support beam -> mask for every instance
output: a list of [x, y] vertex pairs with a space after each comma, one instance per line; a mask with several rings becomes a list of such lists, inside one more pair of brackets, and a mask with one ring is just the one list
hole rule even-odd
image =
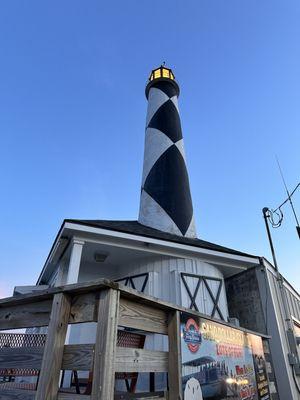
[[62, 363], [63, 353], [71, 304], [70, 298], [67, 294], [59, 293], [54, 296], [47, 337], [43, 358], [38, 386], [35, 400], [56, 400], [57, 396], [59, 381], [60, 371]]
[[98, 320], [96, 336], [94, 359], [94, 366], [93, 371], [95, 371], [93, 381], [91, 400], [114, 400], [115, 368], [116, 347], [117, 339], [118, 314], [119, 306], [119, 291], [112, 289], [101, 290], [100, 294], [98, 314]]
[[69, 265], [68, 272], [66, 280], [66, 284], [68, 284], [77, 283], [79, 275], [81, 259], [84, 242], [84, 241], [77, 239], [73, 239], [71, 253]]
[[[70, 284], [77, 283], [79, 278], [80, 267], [83, 247], [84, 241], [80, 240], [76, 238], [73, 238], [71, 246], [71, 254], [65, 284]], [[71, 333], [73, 329], [69, 325], [66, 335], [66, 343], [70, 342]], [[68, 382], [71, 378], [71, 372], [67, 370], [64, 376], [63, 382]]]
[[181, 367], [182, 369], [181, 362], [180, 323], [180, 311], [170, 311], [170, 317], [168, 327], [169, 351], [169, 365], [168, 370], [169, 394], [169, 398], [175, 400], [182, 400], [182, 389], [181, 374], [182, 376]]

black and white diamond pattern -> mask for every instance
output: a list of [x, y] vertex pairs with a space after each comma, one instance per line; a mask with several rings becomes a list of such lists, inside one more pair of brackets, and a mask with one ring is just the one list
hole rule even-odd
[[193, 210], [184, 150], [181, 126], [178, 108], [177, 90], [171, 81], [158, 81], [151, 86], [148, 97], [148, 108], [146, 124], [145, 147], [139, 222], [143, 224], [154, 228], [181, 236], [196, 237], [193, 215]]

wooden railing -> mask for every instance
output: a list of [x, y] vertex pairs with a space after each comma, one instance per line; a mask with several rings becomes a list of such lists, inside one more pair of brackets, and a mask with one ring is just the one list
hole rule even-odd
[[[0, 400], [57, 400], [77, 399], [88, 400], [112, 400], [116, 398], [115, 389], [115, 373], [122, 372], [168, 372], [168, 389], [162, 395], [158, 394], [149, 395], [125, 394], [124, 399], [137, 398], [181, 400], [180, 309], [172, 305], [139, 293], [116, 283], [104, 280], [92, 283], [76, 284], [53, 288], [31, 294], [13, 297], [0, 300], [0, 330], [48, 326], [46, 343], [44, 347], [0, 348], [0, 368], [33, 369], [41, 370], [36, 391], [13, 388], [0, 388]], [[168, 339], [168, 351], [159, 351], [122, 347], [117, 347], [117, 334], [118, 326], [140, 331], [166, 335]], [[93, 371], [91, 395], [82, 395], [74, 393], [62, 393], [59, 388], [61, 370]], [[65, 344], [68, 325], [86, 322], [97, 322], [95, 344]]]

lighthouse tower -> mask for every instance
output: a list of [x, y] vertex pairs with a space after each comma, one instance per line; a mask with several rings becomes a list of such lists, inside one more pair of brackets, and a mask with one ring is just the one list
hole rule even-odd
[[[146, 87], [146, 96], [148, 103], [146, 122], [144, 157], [139, 215], [138, 220], [87, 220], [69, 219], [64, 221], [50, 255], [41, 273], [38, 284], [60, 285], [103, 278], [118, 282], [151, 296], [199, 311], [211, 317], [227, 320], [229, 314], [227, 304], [225, 285], [225, 278], [237, 271], [243, 271], [242, 261], [234, 259], [242, 253], [196, 238], [193, 207], [186, 162], [178, 105], [179, 87], [171, 69], [161, 66], [151, 72]], [[86, 327], [72, 327], [71, 343], [78, 343], [78, 337], [82, 338], [82, 343], [89, 343], [95, 332], [90, 326]], [[165, 349], [162, 342], [161, 349]]]
[[145, 144], [141, 196], [139, 217], [138, 221], [143, 225], [169, 233], [190, 238], [196, 237], [196, 233], [193, 212], [193, 208], [188, 176], [178, 104], [179, 88], [171, 69], [161, 66], [151, 72], [146, 89], [146, 97], [148, 101], [148, 108], [146, 122]]

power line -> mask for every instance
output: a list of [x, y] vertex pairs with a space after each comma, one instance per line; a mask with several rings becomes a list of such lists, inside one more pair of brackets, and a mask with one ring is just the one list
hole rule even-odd
[[291, 198], [299, 187], [300, 187], [300, 183], [298, 183], [292, 192], [288, 194], [288, 197], [275, 209], [268, 209], [268, 218], [270, 223], [273, 228], [278, 228], [281, 226], [283, 219], [284, 215], [282, 209], [283, 206], [288, 202], [290, 202], [296, 222], [296, 229], [298, 234], [299, 240], [300, 238], [300, 228], [297, 216], [292, 202]]
[[282, 209], [283, 206], [288, 202], [290, 203], [294, 216], [297, 225], [296, 228], [300, 239], [300, 228], [299, 223], [293, 203], [291, 199], [292, 197], [300, 186], [299, 182], [295, 187], [291, 193], [290, 194], [287, 188], [286, 189], [288, 196], [276, 209], [268, 209], [269, 212], [268, 215], [269, 220], [273, 228], [277, 228], [281, 226], [283, 219], [284, 215]]
[[292, 197], [300, 186], [299, 182], [292, 191], [291, 193], [289, 192], [283, 173], [282, 169], [280, 165], [278, 157], [276, 155], [276, 159], [279, 170], [283, 183], [286, 192], [288, 197], [276, 208], [274, 209], [268, 209], [267, 217], [268, 217], [270, 223], [273, 228], [277, 228], [281, 226], [284, 216], [282, 209], [284, 205], [288, 202], [289, 202], [296, 222], [296, 229], [300, 240], [300, 229], [299, 222], [295, 209], [294, 205], [292, 201]]
[[277, 207], [274, 211], [274, 212], [278, 211], [281, 207], [287, 203], [296, 191], [298, 188], [299, 186], [300, 188], [300, 183], [298, 183], [287, 199]]
[[[288, 196], [287, 200], [289, 201], [295, 218], [297, 226], [299, 227], [299, 223], [294, 207], [293, 203], [291, 199], [291, 195], [290, 194], [285, 180], [283, 174], [279, 161], [277, 155], [276, 158], [277, 162], [281, 177], [282, 177], [283, 183], [286, 190], [286, 192]], [[296, 186], [296, 189], [294, 191], [298, 188]], [[299, 187], [299, 184], [298, 185]]]

